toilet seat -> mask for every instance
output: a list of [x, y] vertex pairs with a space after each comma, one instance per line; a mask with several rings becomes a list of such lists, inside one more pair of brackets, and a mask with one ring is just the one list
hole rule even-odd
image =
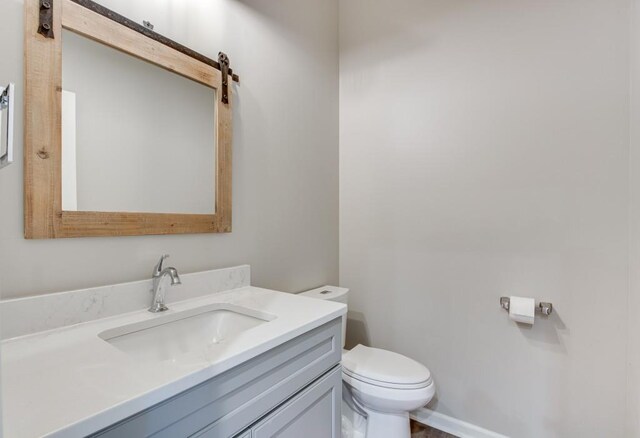
[[431, 374], [429, 370], [421, 364], [409, 358], [394, 352], [359, 345], [343, 355], [343, 377], [347, 380], [353, 380], [378, 387], [399, 390], [408, 390], [421, 389], [429, 386], [432, 382]]
[[428, 386], [432, 383], [431, 379], [421, 383], [406, 385], [408, 384], [399, 384], [391, 382], [383, 382], [368, 378], [355, 374], [351, 373], [343, 368], [342, 372], [343, 374], [343, 379], [349, 382], [358, 381], [359, 383], [373, 386], [386, 389], [399, 390], [407, 390], [420, 389], [424, 388]]
[[400, 389], [380, 386], [371, 384], [352, 377], [343, 372], [343, 381], [349, 388], [352, 392], [357, 402], [367, 409], [373, 409], [380, 412], [407, 412], [422, 406], [434, 396], [435, 392], [435, 385], [433, 381], [419, 388], [411, 389]]

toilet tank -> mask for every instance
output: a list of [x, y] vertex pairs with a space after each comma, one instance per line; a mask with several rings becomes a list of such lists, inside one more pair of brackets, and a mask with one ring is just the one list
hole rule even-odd
[[[318, 299], [327, 300], [342, 303], [348, 305], [348, 297], [349, 289], [333, 286], [325, 286], [300, 293], [300, 295]], [[347, 315], [345, 314], [342, 321], [342, 347], [344, 350], [346, 339], [346, 333]]]

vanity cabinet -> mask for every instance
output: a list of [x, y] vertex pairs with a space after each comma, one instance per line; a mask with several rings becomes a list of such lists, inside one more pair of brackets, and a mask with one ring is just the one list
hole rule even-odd
[[269, 416], [263, 420], [251, 430], [250, 438], [268, 438], [276, 436], [280, 438], [326, 438], [330, 437], [337, 438], [341, 437], [341, 390], [342, 376], [341, 369], [338, 367]]
[[[341, 423], [342, 377], [341, 368], [338, 366], [263, 419], [250, 429], [234, 438], [269, 438], [277, 436], [279, 438], [341, 438]], [[194, 438], [217, 438], [220, 436], [206, 429], [197, 434]]]
[[295, 338], [165, 401], [92, 435], [99, 438], [142, 437], [167, 438], [190, 437], [215, 438], [265, 438], [276, 436], [283, 438], [292, 437], [319, 438], [340, 437], [341, 371], [339, 363], [341, 358], [341, 319], [339, 318]]

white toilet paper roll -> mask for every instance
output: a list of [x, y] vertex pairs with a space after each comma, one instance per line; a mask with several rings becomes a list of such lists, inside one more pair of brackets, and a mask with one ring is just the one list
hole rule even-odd
[[519, 323], [521, 323], [533, 325], [535, 318], [535, 299], [529, 298], [510, 296], [509, 313], [511, 319]]

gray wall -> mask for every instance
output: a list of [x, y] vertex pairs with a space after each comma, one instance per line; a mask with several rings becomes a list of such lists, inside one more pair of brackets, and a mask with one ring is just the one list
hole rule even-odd
[[[233, 67], [241, 76], [242, 84], [235, 89], [233, 164], [234, 180], [233, 233], [226, 235], [204, 235], [28, 241], [23, 239], [22, 159], [0, 173], [0, 273], [3, 298], [22, 296], [147, 278], [158, 256], [165, 251], [172, 254], [171, 263], [184, 272], [248, 263], [252, 265], [254, 284], [294, 292], [338, 280], [338, 57], [337, 2], [322, 0], [282, 0], [275, 2], [256, 0], [226, 0], [203, 2], [198, 0], [126, 1], [100, 1], [138, 21], [149, 18], [156, 26], [156, 30], [214, 58], [221, 49], [229, 54]], [[17, 144], [19, 157], [22, 151], [23, 65], [23, 0], [1, 0], [0, 4], [2, 53], [0, 82], [16, 82], [18, 91]]]
[[[629, 437], [625, 430], [628, 264], [629, 90], [629, 0], [512, 1], [508, 0], [346, 0], [341, 2], [341, 95], [340, 106], [341, 216], [340, 285], [352, 288], [351, 315], [359, 339], [415, 357], [433, 370], [439, 398], [430, 406], [440, 412], [513, 437]], [[498, 306], [500, 295], [523, 295], [553, 301], [555, 314], [531, 328], [516, 326]]]
[[630, 291], [628, 303], [628, 351], [627, 412], [627, 437], [640, 437], [640, 0], [632, 0], [632, 11], [631, 54], [631, 91], [630, 158], [629, 163], [630, 179], [630, 241]]

